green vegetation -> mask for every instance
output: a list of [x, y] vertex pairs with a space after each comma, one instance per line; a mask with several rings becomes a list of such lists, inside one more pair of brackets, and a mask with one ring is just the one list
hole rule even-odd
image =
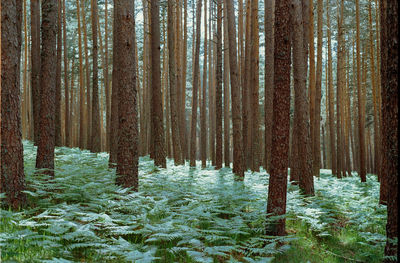
[[25, 166], [28, 200], [26, 207], [18, 213], [1, 209], [0, 244], [2, 262], [203, 262], [382, 262], [385, 241], [386, 208], [379, 205], [379, 185], [371, 174], [366, 183], [360, 183], [357, 175], [339, 180], [331, 176], [328, 170], [321, 170], [321, 177], [315, 180], [316, 197], [303, 198], [297, 186], [289, 184], [287, 207], [287, 225], [288, 235], [284, 237], [264, 236], [264, 231], [268, 178], [264, 170], [259, 173], [247, 173], [244, 182], [235, 181], [231, 170], [224, 168], [220, 170], [193, 168], [186, 166], [173, 166], [173, 161], [168, 161], [168, 169], [157, 169], [149, 158], [140, 158], [140, 189], [137, 193], [115, 186], [115, 171], [108, 168], [108, 155], [104, 153], [98, 154], [62, 147], [56, 149], [56, 175], [54, 179], [34, 173], [35, 149], [30, 142], [24, 141]]

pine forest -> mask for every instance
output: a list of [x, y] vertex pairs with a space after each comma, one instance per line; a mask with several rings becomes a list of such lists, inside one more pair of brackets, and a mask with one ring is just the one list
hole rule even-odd
[[398, 103], [398, 1], [391, 0], [0, 0], [0, 262], [42, 262], [47, 263], [102, 262], [183, 262], [240, 262], [307, 263], [398, 262], [398, 122], [399, 118]]

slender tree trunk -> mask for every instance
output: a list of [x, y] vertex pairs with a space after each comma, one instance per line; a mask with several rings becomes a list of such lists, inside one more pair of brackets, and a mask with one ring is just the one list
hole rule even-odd
[[117, 163], [118, 150], [119, 140], [119, 110], [118, 108], [119, 104], [118, 85], [120, 69], [120, 63], [119, 59], [123, 57], [120, 53], [119, 55], [120, 50], [119, 43], [116, 38], [117, 34], [121, 30], [117, 18], [117, 14], [115, 13], [119, 7], [117, 3], [114, 2], [113, 40], [113, 58], [112, 82], [111, 113], [110, 143], [110, 147], [109, 166], [114, 168]]
[[196, 38], [195, 47], [194, 68], [193, 75], [194, 73], [193, 82], [193, 86], [192, 109], [191, 133], [190, 153], [190, 166], [195, 166], [196, 156], [196, 141], [197, 119], [198, 97], [199, 75], [199, 60], [200, 44], [200, 40], [201, 10], [202, 0], [197, 0], [196, 21]]
[[56, 84], [56, 67], [57, 59], [56, 54], [57, 12], [58, 4], [57, 0], [42, 0], [42, 41], [41, 64], [41, 74], [40, 78], [41, 88], [40, 126], [40, 133], [37, 153], [36, 164], [36, 169], [48, 169], [44, 172], [50, 176], [54, 176], [54, 158], [55, 136], [55, 100], [56, 92], [55, 88]]
[[[316, 141], [315, 140], [316, 136], [315, 135], [316, 131], [315, 124], [315, 120], [316, 112], [315, 114], [316, 106], [315, 104], [316, 100], [316, 80], [315, 59], [314, 36], [314, 7], [313, 0], [309, 0], [309, 21], [310, 19], [309, 28], [309, 62], [310, 66], [309, 75], [309, 90], [310, 112], [310, 127], [312, 148], [313, 164], [313, 170], [314, 168], [314, 161], [316, 153], [315, 152], [315, 145]], [[316, 175], [314, 169], [312, 174]]]
[[[204, 48], [203, 71], [202, 94], [202, 95], [201, 116], [201, 134], [200, 138], [201, 142], [200, 144], [201, 156], [202, 166], [204, 169], [207, 165], [207, 125], [206, 121], [207, 111], [206, 106], [207, 108], [207, 99], [206, 101], [207, 95], [207, 40], [207, 23], [204, 23]], [[207, 13], [205, 10], [204, 15], [204, 21], [207, 21]], [[207, 1], [205, 1], [205, 8], [203, 9], [207, 10]]]
[[88, 43], [87, 30], [86, 19], [85, 4], [85, 0], [82, 0], [81, 5], [81, 11], [82, 25], [84, 45], [85, 68], [86, 78], [86, 102], [85, 119], [86, 123], [85, 128], [86, 126], [86, 138], [85, 142], [86, 148], [90, 150], [92, 149], [91, 144], [91, 135], [92, 137], [91, 128], [92, 120], [91, 111], [92, 113], [91, 106], [91, 100], [90, 69], [88, 49]]
[[64, 82], [65, 94], [64, 92], [65, 100], [65, 117], [64, 115], [65, 123], [65, 144], [67, 147], [71, 147], [71, 142], [70, 125], [71, 127], [70, 118], [70, 108], [68, 78], [68, 51], [67, 46], [66, 13], [66, 9], [65, 0], [63, 0], [62, 3], [62, 15], [63, 23], [62, 21], [63, 27], [63, 45], [64, 53], [63, 51], [64, 57]]
[[109, 72], [108, 39], [108, 0], [105, 0], [104, 6], [105, 6], [104, 10], [105, 14], [105, 21], [104, 30], [105, 34], [104, 39], [105, 40], [104, 45], [105, 54], [104, 67], [105, 74], [104, 75], [104, 80], [106, 100], [106, 151], [110, 151], [110, 142], [111, 134], [110, 136], [111, 124], [111, 89], [109, 81]]
[[314, 143], [313, 170], [315, 176], [319, 176], [320, 172], [321, 154], [320, 140], [321, 136], [320, 128], [321, 112], [321, 95], [322, 73], [322, 42], [323, 34], [322, 30], [323, 16], [323, 0], [318, 0], [317, 7], [318, 20], [317, 29], [317, 64], [316, 73], [315, 96], [315, 107], [314, 128], [315, 130], [313, 139]]
[[329, 119], [330, 149], [332, 168], [332, 174], [335, 175], [337, 174], [336, 167], [336, 146], [335, 142], [336, 142], [334, 115], [334, 96], [333, 85], [332, 66], [332, 62], [331, 39], [330, 20], [329, 5], [328, 1], [326, 6], [327, 12], [327, 27], [328, 49], [328, 93], [329, 103], [328, 101], [329, 109]]
[[222, 168], [222, 108], [222, 15], [222, 0], [217, 0], [217, 32], [216, 36], [217, 40], [216, 47], [217, 51], [216, 58], [216, 87], [215, 100], [216, 112], [215, 110], [216, 118], [216, 127], [215, 131], [216, 141], [216, 151], [215, 155], [216, 161], [216, 169]]
[[250, 9], [251, 1], [247, 0], [246, 7], [246, 19], [245, 42], [245, 54], [243, 74], [242, 99], [243, 124], [243, 147], [245, 162], [245, 169], [249, 168], [249, 164], [251, 153], [251, 126], [252, 128], [251, 119], [249, 102], [250, 82], [250, 53], [251, 49], [250, 44], [250, 28], [251, 13]]
[[77, 0], [76, 5], [77, 3], [77, 9], [78, 31], [78, 35], [79, 57], [79, 74], [80, 100], [79, 106], [80, 111], [79, 126], [79, 147], [82, 149], [86, 148], [85, 147], [86, 135], [85, 131], [84, 114], [84, 85], [83, 66], [82, 45], [82, 39], [80, 15], [80, 2], [81, 1]]
[[273, 69], [274, 61], [274, 16], [275, 0], [265, 0], [265, 16], [264, 14], [265, 22], [265, 85], [265, 100], [264, 104], [265, 118], [265, 147], [264, 145], [265, 153], [265, 162], [264, 167], [269, 174], [271, 167], [272, 130], [273, 101], [274, 74], [274, 67]]
[[1, 30], [0, 45], [1, 53], [1, 60], [0, 73], [1, 71], [0, 92], [1, 105], [0, 112], [0, 121], [1, 125], [0, 129], [1, 149], [0, 159], [1, 163], [0, 172], [1, 181], [0, 186], [0, 193], [5, 193], [4, 203], [16, 210], [25, 203], [26, 197], [23, 192], [25, 182], [23, 156], [23, 150], [21, 128], [20, 95], [20, 66], [22, 35], [21, 37], [22, 17], [22, 1], [14, 0], [2, 0], [0, 8], [1, 18], [0, 26]]
[[57, 30], [56, 35], [57, 33], [57, 40], [56, 63], [56, 70], [55, 103], [55, 146], [62, 146], [61, 137], [61, 75], [62, 47], [61, 14], [61, 0], [57, 0], [58, 9], [57, 12], [57, 22], [56, 26]]
[[116, 29], [114, 28], [115, 39], [114, 47], [119, 49], [116, 60], [120, 64], [117, 68], [118, 72], [118, 79], [117, 83], [113, 82], [113, 86], [117, 86], [119, 100], [118, 109], [118, 117], [119, 121], [118, 136], [117, 178], [116, 183], [125, 187], [132, 187], [134, 191], [138, 191], [138, 129], [137, 106], [136, 73], [135, 69], [136, 65], [134, 38], [135, 30], [134, 1], [130, 0], [121, 0], [114, 3], [115, 7], [114, 12]]
[[[302, 8], [300, 0], [292, 0], [292, 14], [291, 16], [294, 30], [293, 33], [293, 55], [294, 79], [295, 101], [295, 115], [294, 130], [298, 132], [294, 134], [293, 139], [297, 145], [296, 145], [294, 150], [299, 151], [295, 154], [295, 158], [291, 164], [295, 170], [293, 171], [297, 176], [297, 178], [292, 178], [299, 180], [299, 186], [306, 195], [314, 195], [314, 190], [313, 175], [308, 157], [310, 156], [311, 149], [310, 144], [309, 116], [308, 108], [309, 109], [306, 86], [306, 77], [305, 68], [303, 39], [304, 39], [303, 29]], [[292, 177], [292, 169], [291, 171], [291, 179]]]
[[242, 143], [242, 116], [241, 112], [240, 89], [240, 85], [238, 77], [239, 72], [238, 69], [237, 52], [235, 20], [234, 7], [233, 0], [225, 0], [225, 4], [227, 11], [228, 32], [229, 42], [229, 58], [230, 70], [231, 92], [232, 111], [233, 129], [233, 171], [242, 181], [244, 178], [244, 163]]
[[251, 98], [252, 130], [251, 128], [252, 134], [251, 149], [252, 155], [252, 162], [251, 166], [252, 170], [258, 172], [259, 170], [261, 158], [260, 157], [260, 141], [259, 118], [259, 36], [258, 13], [258, 0], [253, 0], [251, 6], [251, 47], [251, 66], [250, 70], [251, 74]]
[[31, 61], [32, 69], [31, 78], [33, 109], [33, 114], [34, 138], [34, 142], [37, 146], [39, 139], [39, 123], [40, 118], [39, 114], [40, 110], [40, 97], [41, 99], [40, 90], [40, 70], [41, 66], [40, 55], [40, 0], [32, 0], [30, 8], [31, 12], [31, 36], [32, 40], [31, 45]]
[[224, 49], [223, 58], [224, 68], [223, 72], [224, 76], [224, 159], [225, 167], [230, 167], [230, 106], [229, 93], [230, 95], [229, 74], [229, 49], [228, 42], [227, 19], [227, 12], [225, 4], [223, 9], [224, 13], [223, 24], [224, 45]]
[[[92, 22], [92, 37], [93, 41], [92, 46], [92, 58], [93, 64], [92, 87], [92, 101], [89, 113], [91, 116], [88, 121], [92, 121], [87, 124], [91, 126], [90, 133], [91, 131], [90, 142], [90, 150], [96, 153], [101, 151], [101, 141], [100, 118], [99, 98], [98, 81], [98, 38], [97, 27], [98, 13], [97, 0], [91, 0]], [[88, 87], [88, 94], [89, 92], [89, 84]]]
[[366, 166], [365, 161], [366, 163], [365, 156], [366, 153], [365, 148], [365, 119], [363, 118], [362, 109], [361, 81], [360, 70], [360, 27], [359, 0], [356, 0], [356, 44], [357, 70], [357, 74], [358, 108], [358, 117], [359, 121], [358, 125], [359, 141], [360, 163], [360, 170], [359, 168], [360, 174], [361, 182], [366, 182]]
[[152, 127], [152, 136], [154, 136], [154, 157], [155, 165], [160, 166], [166, 168], [166, 154], [164, 145], [165, 143], [165, 138], [163, 124], [163, 112], [162, 103], [161, 84], [160, 53], [160, 33], [159, 10], [159, 0], [151, 0], [151, 13], [150, 11], [151, 18], [150, 32], [151, 38], [151, 59], [152, 59], [151, 63], [152, 89], [151, 108], [152, 116], [151, 121], [153, 122]]
[[180, 119], [179, 124], [179, 131], [181, 143], [181, 148], [183, 157], [183, 161], [188, 158], [187, 132], [186, 127], [186, 96], [187, 62], [187, 43], [188, 39], [187, 30], [187, 0], [184, 0], [184, 30], [183, 34], [184, 34], [183, 46], [182, 61], [183, 59], [182, 66], [182, 84], [180, 94], [177, 95], [181, 97], [179, 101], [180, 101], [179, 119]]
[[[275, 5], [275, 27], [274, 42], [275, 46], [274, 51], [274, 89], [272, 139], [272, 147], [271, 172], [268, 193], [267, 215], [285, 215], [286, 211], [286, 200], [287, 182], [288, 162], [289, 140], [290, 115], [290, 40], [288, 37], [290, 29], [289, 18], [289, 1], [276, 0]], [[278, 220], [271, 225], [267, 225], [267, 234], [272, 235], [285, 235], [285, 219], [283, 218]]]

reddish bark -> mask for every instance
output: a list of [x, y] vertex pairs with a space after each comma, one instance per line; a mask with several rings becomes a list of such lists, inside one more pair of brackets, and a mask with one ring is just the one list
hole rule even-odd
[[[268, 215], [277, 216], [283, 216], [286, 212], [286, 199], [287, 185], [288, 163], [289, 141], [290, 117], [290, 63], [291, 59], [290, 50], [290, 38], [288, 37], [290, 32], [289, 13], [289, 2], [284, 0], [276, 0], [275, 5], [275, 30], [274, 41], [275, 45], [274, 54], [274, 100], [272, 135], [271, 170], [269, 184], [267, 211]], [[276, 235], [285, 235], [285, 219], [281, 218], [267, 226], [267, 234]]]
[[20, 98], [20, 71], [21, 45], [22, 1], [14, 0], [3, 0], [1, 4], [1, 85], [0, 93], [1, 105], [0, 111], [1, 121], [0, 133], [1, 145], [1, 153], [0, 157], [1, 163], [0, 171], [1, 177], [0, 182], [0, 193], [6, 193], [4, 201], [6, 205], [16, 209], [23, 205], [26, 197], [22, 190], [24, 190], [24, 183], [25, 179], [24, 174], [23, 151], [21, 125]]

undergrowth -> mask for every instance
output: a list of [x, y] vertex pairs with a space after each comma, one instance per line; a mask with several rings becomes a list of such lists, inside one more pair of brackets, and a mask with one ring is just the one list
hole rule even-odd
[[168, 160], [168, 169], [158, 169], [148, 157], [141, 158], [139, 167], [140, 189], [138, 193], [115, 185], [115, 170], [108, 168], [108, 155], [104, 153], [94, 154], [87, 151], [62, 147], [56, 149], [56, 174], [54, 179], [35, 173], [34, 169], [36, 149], [30, 142], [24, 141], [25, 168], [28, 202], [20, 211], [1, 210], [0, 239], [1, 261], [8, 262], [166, 262], [378, 262], [382, 261], [385, 238], [386, 208], [379, 205], [379, 186], [374, 176], [369, 175], [367, 183], [360, 183], [357, 175], [339, 180], [331, 176], [329, 170], [321, 170], [321, 178], [315, 178], [316, 196], [306, 198], [301, 195], [297, 186], [289, 184], [287, 207], [287, 237], [274, 237], [265, 235], [266, 202], [269, 177], [263, 169], [260, 173], [246, 173], [245, 182], [235, 181], [231, 169], [225, 168], [220, 170], [195, 168], [187, 166], [174, 166], [172, 161]]

